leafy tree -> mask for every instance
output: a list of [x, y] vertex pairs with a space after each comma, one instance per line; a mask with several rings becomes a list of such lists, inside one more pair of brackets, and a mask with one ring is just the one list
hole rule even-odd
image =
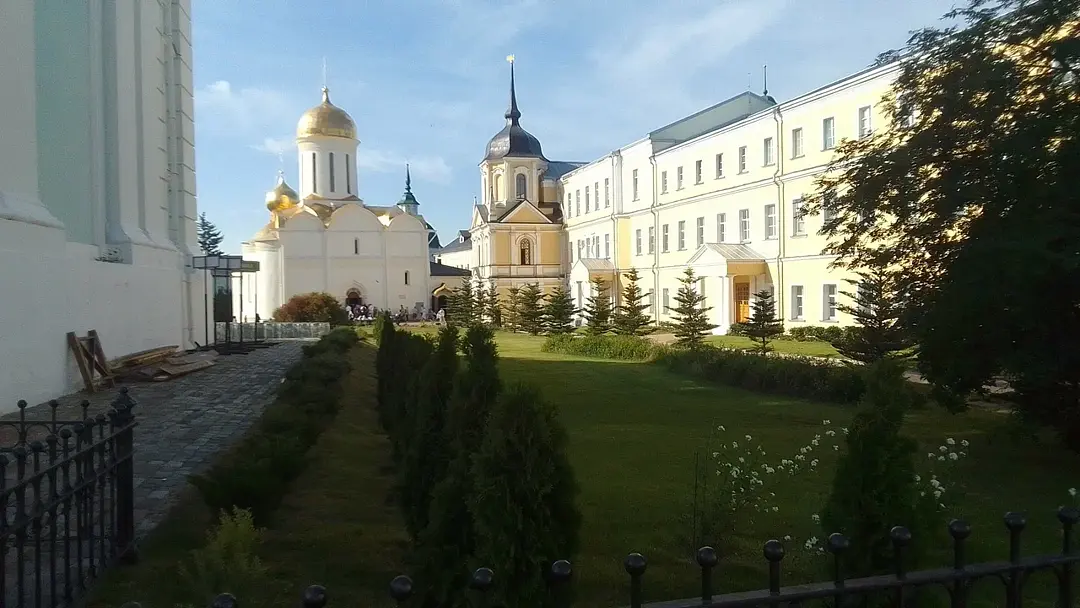
[[[964, 26], [922, 30], [910, 37], [889, 100], [887, 125], [870, 136], [842, 144], [807, 207], [807, 213], [831, 212], [822, 229], [831, 241], [825, 253], [838, 255], [837, 264], [852, 269], [878, 269], [891, 275], [903, 297], [901, 320], [919, 346], [919, 371], [932, 384], [937, 402], [963, 408], [963, 398], [1001, 373], [1011, 379], [1018, 408], [1036, 421], [1055, 426], [1066, 444], [1080, 451], [1080, 267], [1076, 262], [1080, 223], [1075, 221], [1077, 192], [1080, 187], [1080, 104], [1077, 99], [1080, 76], [1080, 0], [970, 0], [966, 7], [946, 14]], [[881, 62], [898, 61], [899, 51], [882, 55]]]
[[543, 329], [550, 334], [562, 334], [574, 332], [573, 317], [577, 310], [574, 305], [572, 297], [567, 290], [560, 285], [555, 287], [546, 297], [546, 301], [543, 308]]
[[616, 334], [622, 335], [641, 336], [646, 335], [651, 331], [650, 327], [651, 319], [643, 312], [648, 308], [648, 304], [644, 301], [646, 296], [638, 284], [640, 277], [636, 267], [625, 274], [627, 282], [623, 289], [621, 304], [614, 314], [614, 329]]
[[579, 489], [567, 453], [567, 436], [555, 409], [543, 399], [535, 388], [519, 384], [508, 388], [492, 409], [482, 443], [473, 461], [472, 471], [474, 489], [468, 503], [476, 531], [476, 559], [478, 563], [500, 564], [500, 584], [490, 592], [496, 596], [493, 606], [543, 606], [551, 604], [542, 573], [554, 561], [572, 556], [578, 550], [581, 516], [575, 501]]
[[602, 277], [596, 277], [591, 281], [592, 287], [592, 294], [587, 300], [584, 312], [586, 320], [589, 335], [601, 335], [611, 330], [612, 304], [608, 284]]
[[521, 288], [518, 294], [517, 320], [520, 329], [532, 335], [539, 335], [544, 329], [544, 298], [538, 283], [530, 283]]
[[894, 284], [894, 275], [878, 270], [858, 272], [859, 280], [847, 280], [857, 288], [854, 293], [840, 292], [854, 301], [854, 305], [840, 304], [837, 308], [854, 317], [857, 325], [846, 329], [839, 339], [831, 341], [841, 355], [856, 361], [871, 363], [887, 358], [906, 358], [914, 344], [905, 328], [899, 323], [902, 311], [901, 298]]
[[505, 310], [505, 328], [510, 331], [516, 331], [520, 329], [520, 311], [521, 301], [520, 288], [513, 286], [508, 288], [507, 293], [507, 300]]
[[763, 289], [754, 294], [755, 298], [750, 319], [746, 324], [744, 330], [745, 334], [757, 344], [757, 349], [762, 355], [771, 350], [770, 343], [777, 337], [784, 333], [783, 323], [778, 320], [775, 302], [772, 291]]
[[222, 255], [223, 253], [220, 248], [224, 238], [219, 229], [206, 217], [206, 213], [203, 212], [199, 215], [196, 227], [198, 245], [205, 255]]
[[273, 314], [274, 320], [280, 322], [325, 322], [335, 326], [348, 323], [348, 313], [340, 302], [333, 295], [323, 292], [313, 292], [294, 295], [284, 304], [275, 310]]
[[489, 310], [488, 292], [484, 284], [480, 282], [473, 287], [473, 304], [472, 308], [474, 312], [475, 322], [484, 323], [488, 314]]
[[461, 326], [467, 326], [473, 323], [477, 320], [477, 316], [475, 306], [475, 297], [473, 289], [473, 283], [471, 277], [464, 277], [459, 287], [450, 291], [447, 300], [449, 310], [448, 315], [448, 320]]
[[674, 299], [678, 305], [674, 308], [675, 324], [674, 332], [676, 339], [675, 344], [682, 347], [696, 349], [704, 346], [704, 336], [717, 326], [708, 321], [708, 313], [712, 308], [704, 306], [706, 298], [698, 292], [695, 284], [698, 280], [692, 268], [685, 268], [683, 277], [679, 279], [680, 287]]
[[489, 289], [487, 297], [487, 306], [486, 315], [490, 323], [493, 327], [498, 328], [502, 326], [502, 305], [500, 299], [498, 288], [495, 284], [492, 284]]

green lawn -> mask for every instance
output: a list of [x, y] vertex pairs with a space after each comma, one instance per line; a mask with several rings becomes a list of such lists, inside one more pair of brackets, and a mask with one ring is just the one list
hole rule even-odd
[[[833, 346], [827, 342], [817, 341], [776, 340], [771, 343], [773, 350], [778, 353], [818, 357], [838, 357], [839, 355]], [[750, 338], [739, 336], [728, 336], [711, 336], [706, 339], [707, 343], [719, 347], [738, 349], [754, 349], [755, 345]]]

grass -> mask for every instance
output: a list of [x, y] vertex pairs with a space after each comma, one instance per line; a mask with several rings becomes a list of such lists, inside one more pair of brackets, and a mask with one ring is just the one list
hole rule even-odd
[[[831, 358], [839, 357], [839, 353], [829, 342], [816, 341], [774, 340], [771, 344], [772, 349], [777, 353], [806, 356]], [[756, 345], [750, 338], [742, 336], [709, 336], [705, 341], [713, 346], [743, 350], [755, 349]]]
[[[643, 584], [646, 602], [694, 596], [699, 588], [698, 571], [693, 567], [690, 519], [695, 455], [709, 451], [714, 429], [722, 423], [730, 432], [759, 438], [768, 453], [787, 456], [809, 440], [827, 418], [836, 427], [848, 422], [850, 409], [718, 387], [675, 376], [652, 364], [574, 358], [540, 351], [541, 338], [512, 334], [499, 334], [500, 371], [505, 381], [525, 381], [541, 387], [546, 398], [558, 404], [570, 437], [570, 456], [581, 488], [582, 550], [573, 560], [580, 606], [616, 606], [628, 603], [628, 580], [621, 563], [628, 552], [639, 551], [650, 560]], [[386, 591], [389, 580], [403, 569], [404, 540], [397, 509], [386, 500], [392, 484], [386, 440], [378, 430], [373, 407], [372, 350], [359, 347], [348, 391], [349, 402], [313, 450], [311, 465], [297, 482], [267, 538], [264, 557], [283, 586], [282, 606], [294, 605], [302, 586], [315, 581], [328, 587], [333, 601], [349, 605], [388, 605]], [[971, 441], [968, 458], [958, 463], [954, 513], [974, 525], [968, 556], [973, 560], [1005, 559], [1008, 545], [1001, 517], [1007, 509], [1029, 512], [1022, 551], [1026, 554], [1060, 551], [1060, 532], [1053, 510], [1067, 498], [1066, 489], [1078, 485], [1080, 458], [1048, 443], [1017, 442], [1007, 433], [1004, 415], [981, 410], [955, 416], [932, 408], [910, 414], [905, 431], [924, 441], [923, 449], [932, 450], [947, 436]], [[810, 521], [829, 491], [831, 460], [824, 458], [821, 473], [798, 478], [775, 488], [782, 508], [775, 516], [759, 518], [718, 543], [723, 560], [716, 576], [720, 592], [763, 588], [768, 580], [760, 546], [766, 539], [819, 533]], [[90, 606], [117, 606], [134, 598], [131, 589], [168, 586], [178, 555], [200, 542], [207, 516], [189, 499], [144, 546], [140, 565], [114, 573], [112, 589], [128, 589], [127, 595], [102, 592], [113, 601]], [[822, 579], [822, 565], [791, 551], [784, 565], [785, 585]], [[1036, 576], [1029, 585], [1043, 588], [1026, 599], [1045, 600], [1048, 578]], [[947, 539], [934, 557], [942, 566], [950, 562]], [[1001, 604], [1001, 586], [990, 582], [984, 590]], [[143, 608], [173, 608], [147, 599]]]

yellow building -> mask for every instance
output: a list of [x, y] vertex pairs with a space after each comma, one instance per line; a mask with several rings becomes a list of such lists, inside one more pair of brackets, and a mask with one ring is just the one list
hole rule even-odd
[[839, 309], [852, 274], [828, 267], [834, 258], [821, 254], [826, 244], [820, 216], [800, 217], [804, 196], [814, 191], [814, 179], [826, 169], [837, 145], [845, 138], [863, 137], [887, 121], [883, 102], [900, 66], [895, 64], [865, 70], [780, 104], [769, 96], [746, 92], [656, 130], [643, 138], [590, 163], [558, 163], [545, 160], [538, 140], [522, 129], [511, 74], [511, 98], [506, 127], [492, 139], [481, 167], [482, 202], [474, 207], [469, 253], [476, 277], [503, 287], [538, 281], [546, 289], [564, 283], [580, 308], [591, 294], [589, 280], [597, 275], [617, 283], [612, 295], [618, 300], [618, 277], [636, 267], [650, 306], [647, 312], [658, 322], [671, 320], [680, 276], [688, 265], [701, 277], [697, 287], [706, 297], [718, 334], [749, 317], [754, 292], [771, 289], [786, 327], [852, 323]]

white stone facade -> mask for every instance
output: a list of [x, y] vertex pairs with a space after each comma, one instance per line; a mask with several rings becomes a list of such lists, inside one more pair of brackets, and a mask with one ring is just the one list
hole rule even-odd
[[190, 255], [197, 254], [192, 99], [190, 0], [89, 0], [85, 2], [35, 2], [31, 0], [5, 0], [0, 5], [0, 139], [0, 317], [0, 413], [13, 410], [19, 398], [35, 403], [82, 388], [82, 381], [66, 342], [66, 333], [97, 329], [109, 358], [171, 344], [189, 348], [204, 335], [202, 279], [190, 268]]

